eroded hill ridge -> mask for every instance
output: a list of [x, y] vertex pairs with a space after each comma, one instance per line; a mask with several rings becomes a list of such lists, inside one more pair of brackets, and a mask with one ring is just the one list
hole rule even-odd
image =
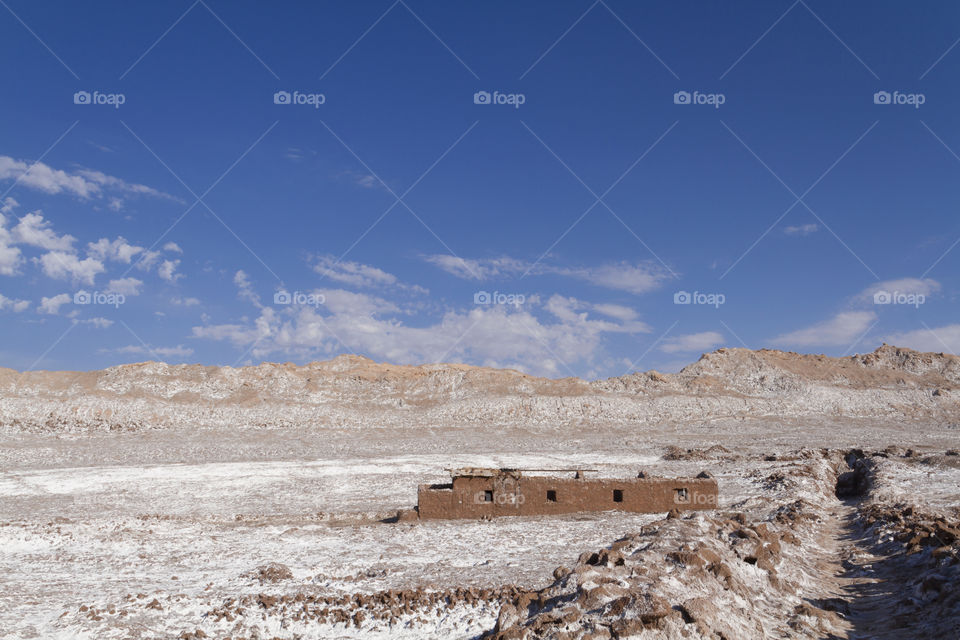
[[488, 423], [551, 427], [574, 423], [637, 424], [699, 420], [859, 418], [925, 420], [952, 423], [960, 418], [960, 357], [883, 345], [873, 352], [841, 358], [768, 350], [718, 349], [673, 375], [650, 371], [590, 382], [576, 378], [546, 379], [514, 371], [457, 364], [390, 365], [351, 354], [304, 365], [268, 363], [238, 368], [144, 362], [87, 372], [46, 371], [24, 372], [0, 368], [0, 427], [7, 430], [69, 430], [223, 426], [251, 427], [400, 425]]

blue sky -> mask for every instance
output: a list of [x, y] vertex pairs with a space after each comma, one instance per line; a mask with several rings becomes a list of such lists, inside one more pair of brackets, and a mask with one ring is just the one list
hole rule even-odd
[[646, 369], [675, 370], [714, 348], [749, 346], [843, 355], [890, 343], [930, 351], [960, 351], [957, 309], [960, 172], [960, 8], [955, 3], [853, 2], [634, 3], [615, 0], [572, 2], [243, 2], [89, 3], [4, 0], [0, 13], [0, 51], [7, 62], [0, 151], [0, 365], [20, 369], [89, 369], [142, 360], [229, 365], [276, 361], [310, 362], [349, 352], [399, 364], [446, 361], [515, 368], [540, 375], [602, 377]]

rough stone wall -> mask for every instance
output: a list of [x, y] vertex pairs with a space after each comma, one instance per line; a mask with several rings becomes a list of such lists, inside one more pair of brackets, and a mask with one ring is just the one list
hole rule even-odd
[[[618, 510], [639, 513], [667, 512], [673, 509], [686, 510], [716, 509], [718, 494], [716, 479], [704, 478], [574, 479], [536, 476], [515, 478], [501, 475], [492, 477], [463, 476], [454, 478], [451, 488], [438, 489], [433, 485], [420, 485], [418, 495], [418, 511], [421, 519], [444, 519], [494, 517], [510, 515], [554, 515], [590, 511]], [[686, 501], [677, 493], [680, 489], [686, 489]], [[614, 491], [620, 491], [621, 501], [614, 501]], [[554, 492], [556, 501], [548, 500], [548, 492]]]

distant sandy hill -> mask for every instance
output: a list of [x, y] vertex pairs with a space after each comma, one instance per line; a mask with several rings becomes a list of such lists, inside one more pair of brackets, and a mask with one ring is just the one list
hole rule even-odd
[[304, 365], [268, 363], [241, 368], [144, 362], [88, 372], [21, 372], [0, 368], [0, 428], [15, 431], [113, 429], [222, 426], [258, 427], [311, 426], [371, 426], [433, 423], [438, 425], [474, 423], [555, 426], [596, 422], [614, 425], [677, 421], [762, 418], [809, 419], [842, 417], [923, 420], [951, 423], [957, 419], [960, 394], [960, 357], [941, 353], [925, 353], [884, 345], [872, 353], [841, 358], [769, 350], [719, 349], [673, 375], [651, 371], [591, 382], [575, 378], [545, 379], [513, 371], [457, 364], [391, 365], [350, 354]]

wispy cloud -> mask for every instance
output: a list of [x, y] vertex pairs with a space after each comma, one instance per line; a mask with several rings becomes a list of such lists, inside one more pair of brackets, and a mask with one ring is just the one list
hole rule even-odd
[[882, 292], [894, 294], [921, 296], [928, 298], [941, 290], [941, 284], [933, 279], [901, 278], [874, 283], [866, 288], [855, 297], [855, 301], [872, 303], [875, 294]]
[[101, 352], [109, 352], [121, 354], [142, 354], [154, 357], [158, 356], [165, 358], [183, 358], [192, 355], [195, 349], [182, 345], [178, 345], [171, 347], [152, 347], [141, 345], [129, 345], [120, 348], [109, 350], [101, 350]]
[[[438, 317], [412, 325], [408, 323], [409, 312], [403, 305], [378, 295], [325, 287], [314, 292], [323, 297], [324, 303], [316, 306], [258, 306], [259, 314], [255, 319], [221, 324], [204, 324], [193, 328], [194, 338], [228, 342], [258, 358], [277, 357], [312, 358], [347, 351], [363, 353], [375, 358], [398, 363], [449, 361], [471, 362], [482, 365], [514, 368], [543, 375], [561, 376], [572, 375], [571, 367], [591, 364], [602, 358], [606, 338], [611, 335], [648, 333], [652, 328], [636, 318], [636, 313], [626, 307], [606, 304], [597, 305], [571, 297], [555, 295], [544, 301], [534, 297], [521, 304], [485, 304], [464, 309], [449, 307], [439, 310]], [[235, 282], [242, 293], [250, 287], [249, 280], [244, 278]]]
[[662, 343], [659, 349], [666, 353], [691, 352], [703, 352], [712, 350], [725, 342], [725, 338], [723, 334], [713, 331], [667, 337]]
[[325, 278], [353, 287], [362, 288], [392, 287], [424, 293], [429, 292], [422, 287], [404, 284], [394, 275], [376, 267], [358, 262], [344, 261], [338, 261], [331, 255], [317, 257], [313, 265], [313, 270]]
[[938, 352], [947, 352], [955, 355], [960, 354], [960, 324], [951, 324], [932, 328], [926, 328], [891, 334], [884, 338], [885, 342], [899, 346], [911, 348], [919, 351]]
[[812, 223], [796, 226], [786, 226], [784, 229], [784, 234], [792, 236], [807, 236], [817, 232], [820, 228], [818, 224]]
[[543, 262], [535, 264], [509, 257], [478, 259], [467, 259], [441, 254], [425, 256], [426, 261], [459, 278], [484, 281], [500, 278], [512, 278], [528, 273], [532, 275], [554, 275], [576, 279], [601, 287], [639, 295], [656, 290], [673, 276], [657, 265], [648, 262], [633, 264], [625, 262], [586, 267], [562, 266]]
[[181, 202], [180, 199], [153, 188], [141, 184], [131, 183], [99, 171], [84, 169], [71, 172], [53, 168], [42, 162], [33, 163], [0, 155], [0, 181], [7, 180], [16, 181], [18, 185], [52, 194], [64, 193], [87, 199], [102, 197], [107, 192], [121, 193], [131, 195], [144, 195]]
[[837, 314], [828, 320], [809, 327], [781, 335], [773, 339], [774, 343], [781, 345], [806, 347], [815, 346], [836, 346], [849, 347], [875, 323], [877, 316], [873, 311], [849, 311]]
[[375, 175], [365, 172], [349, 170], [340, 173], [338, 177], [341, 180], [364, 189], [380, 189], [387, 190], [387, 188]]

